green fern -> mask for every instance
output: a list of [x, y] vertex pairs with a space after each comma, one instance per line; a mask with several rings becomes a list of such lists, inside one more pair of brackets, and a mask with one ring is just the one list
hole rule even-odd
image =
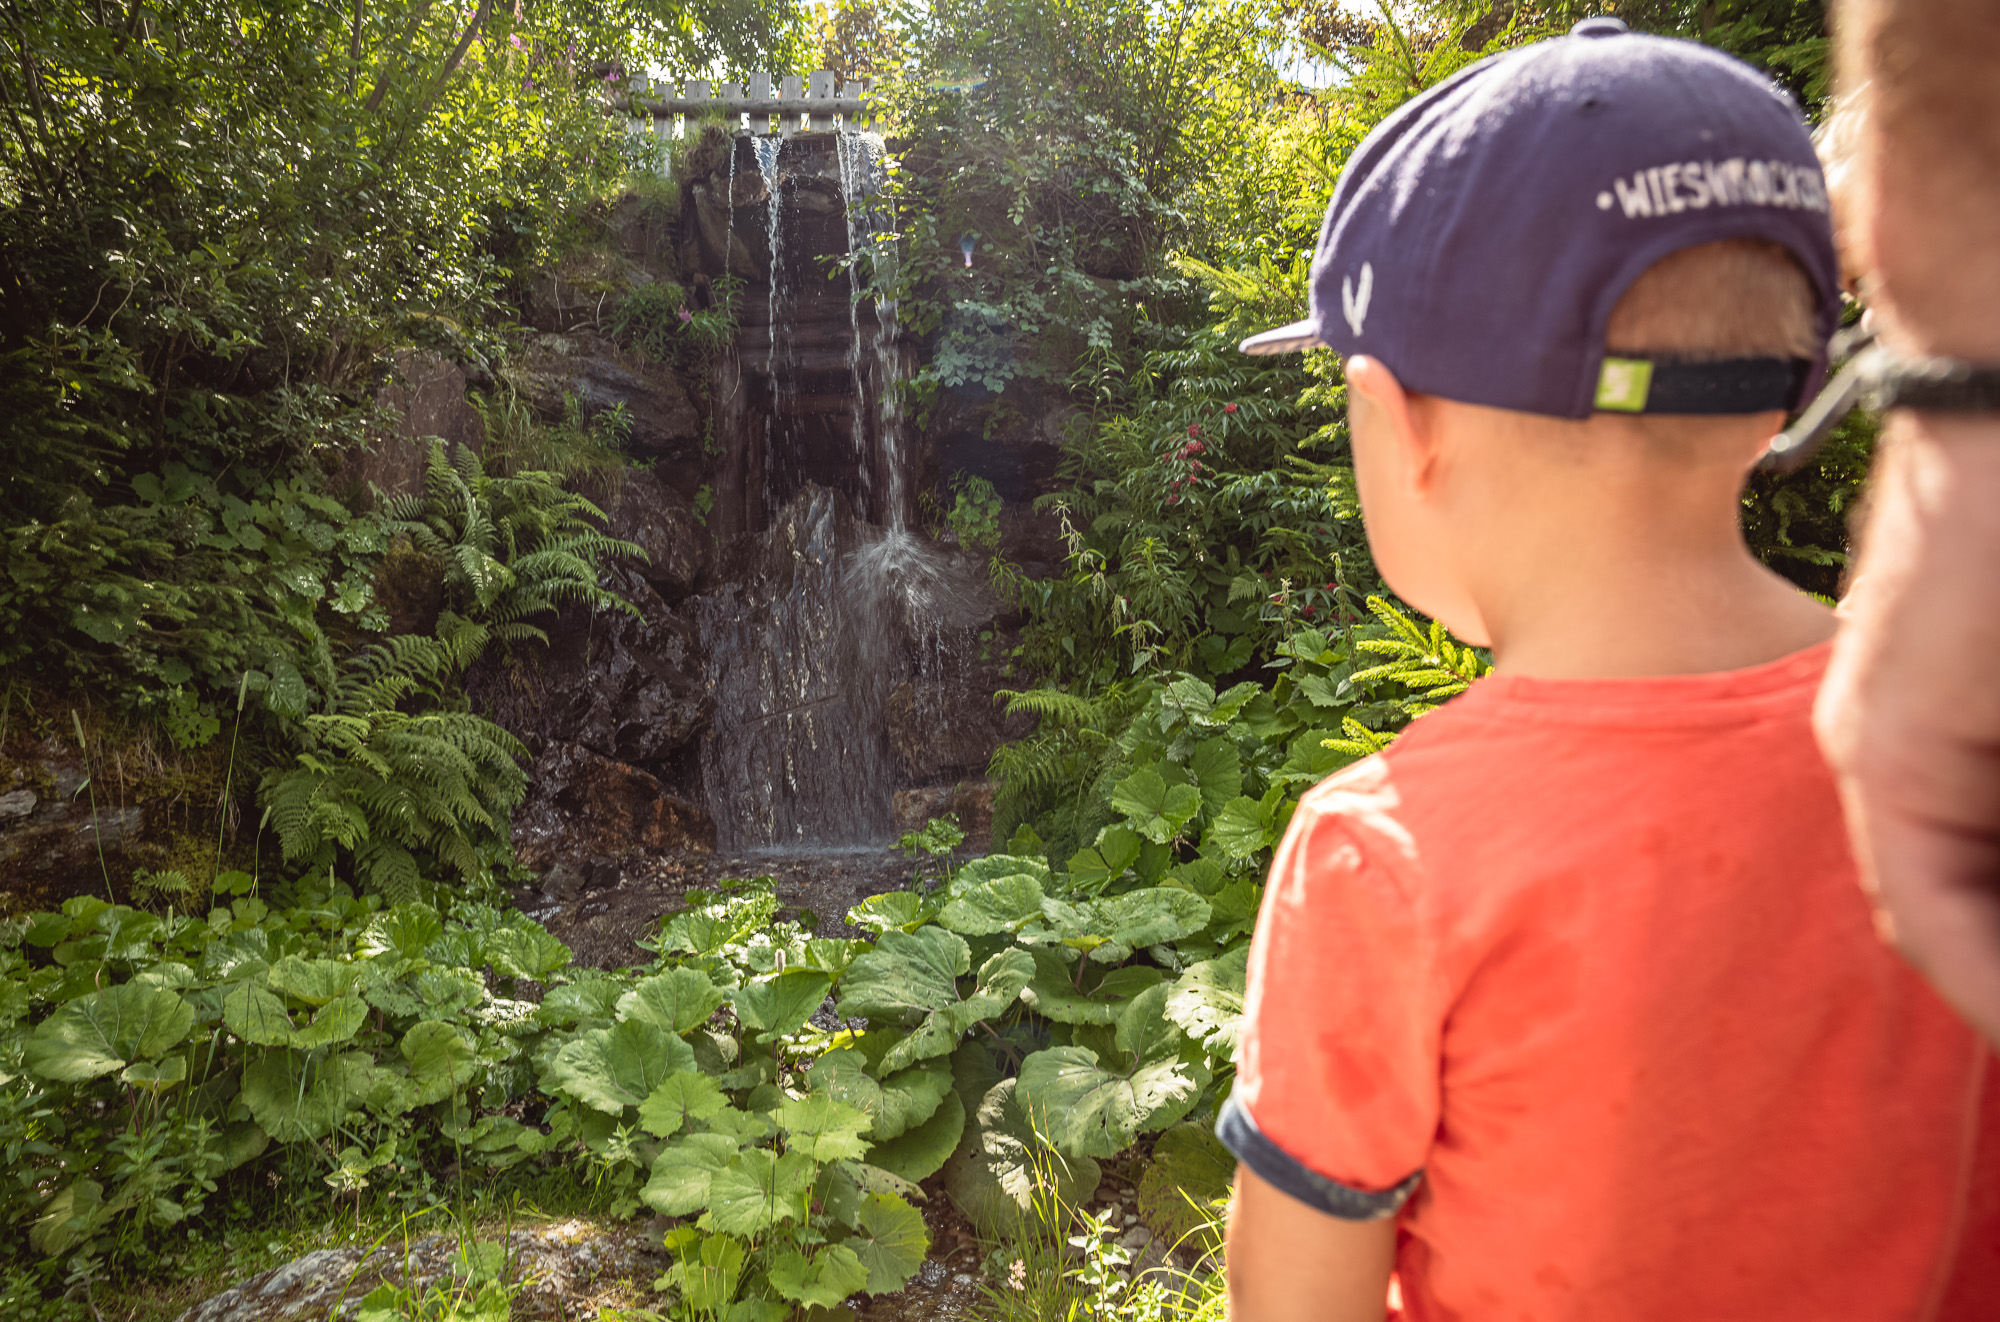
[[481, 851], [505, 840], [512, 811], [526, 794], [525, 746], [497, 725], [469, 711], [453, 710], [444, 684], [457, 670], [453, 645], [439, 639], [406, 634], [363, 649], [343, 668], [325, 710], [307, 715], [300, 724], [300, 744], [292, 765], [267, 772], [261, 788], [265, 824], [277, 834], [285, 860], [309, 872], [325, 871], [349, 854], [361, 884], [396, 901], [418, 898], [428, 858], [467, 879], [482, 878]]
[[360, 885], [396, 901], [418, 898], [427, 879], [483, 880], [508, 853], [511, 813], [526, 795], [526, 749], [515, 737], [467, 708], [461, 678], [494, 641], [510, 645], [548, 641], [533, 620], [569, 603], [637, 611], [598, 584], [599, 567], [608, 556], [640, 554], [639, 548], [604, 535], [600, 510], [545, 471], [491, 474], [468, 447], [452, 453], [439, 441], [429, 451], [424, 492], [385, 501], [385, 525], [439, 567], [447, 600], [433, 635], [398, 635], [337, 658], [328, 637], [310, 618], [300, 617], [298, 660], [276, 669], [265, 700], [286, 723], [295, 748], [290, 762], [267, 771], [259, 788], [265, 824], [276, 833], [285, 861], [313, 873], [348, 865]]
[[449, 453], [441, 440], [431, 445], [424, 494], [393, 497], [383, 509], [391, 535], [406, 537], [413, 548], [434, 560], [442, 570], [451, 620], [476, 619], [489, 631], [488, 637], [509, 644], [548, 641], [545, 632], [528, 621], [569, 602], [637, 614], [634, 607], [598, 584], [598, 565], [607, 558], [644, 555], [637, 545], [610, 538], [600, 530], [604, 514], [584, 496], [564, 488], [554, 472], [525, 471], [509, 475], [488, 473], [469, 446]]

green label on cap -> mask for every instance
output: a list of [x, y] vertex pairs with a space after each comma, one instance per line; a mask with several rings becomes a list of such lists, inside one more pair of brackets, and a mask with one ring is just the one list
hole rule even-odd
[[1654, 365], [1650, 360], [1606, 357], [1603, 361], [1594, 402], [1596, 409], [1636, 413], [1643, 411], [1647, 402]]

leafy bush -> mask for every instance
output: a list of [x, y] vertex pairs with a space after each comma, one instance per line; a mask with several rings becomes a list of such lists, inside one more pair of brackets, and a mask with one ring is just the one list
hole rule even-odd
[[624, 295], [610, 315], [610, 330], [618, 339], [656, 362], [688, 366], [728, 344], [736, 328], [743, 279], [725, 274], [714, 281], [715, 305], [703, 307], [681, 286], [665, 281], [640, 284]]
[[[446, 1157], [495, 1171], [582, 1155], [610, 1209], [687, 1218], [666, 1238], [676, 1260], [662, 1281], [687, 1315], [764, 1317], [903, 1287], [928, 1250], [916, 1183], [942, 1172], [953, 1200], [989, 1232], [1019, 1228], [1030, 1212], [1036, 1165], [1060, 1157], [1062, 1195], [1073, 1204], [1097, 1185], [1096, 1162], [1211, 1105], [1228, 1086], [1262, 863], [1300, 790], [1480, 672], [1479, 659], [1376, 602], [1379, 630], [1342, 648], [1301, 629], [1283, 652], [1290, 669], [1269, 690], [1249, 683], [1220, 694], [1192, 675], [1149, 686], [1129, 726], [1099, 761], [1111, 816], [1058, 872], [1031, 831], [1016, 833], [1015, 850], [945, 871], [933, 889], [876, 895], [847, 916], [870, 940], [819, 939], [809, 917], [784, 922], [768, 879], [697, 892], [648, 939], [652, 965], [610, 974], [569, 967], [569, 952], [532, 921], [469, 903], [447, 913], [307, 880], [283, 910], [251, 894], [248, 875], [225, 874], [207, 920], [80, 899], [8, 926], [0, 958], [0, 1124], [16, 1241], [83, 1272], [144, 1257], [149, 1231], [203, 1215], [225, 1181], [257, 1168], [314, 1173], [335, 1197], [420, 1183]], [[909, 848], [942, 858], [957, 832], [934, 823]]]
[[420, 1159], [462, 1126], [472, 1099], [521, 1091], [523, 1036], [534, 1006], [491, 996], [485, 968], [498, 984], [549, 977], [569, 954], [532, 923], [475, 906], [450, 921], [423, 905], [390, 907], [339, 888], [302, 895], [296, 906], [277, 910], [253, 894], [246, 873], [217, 879], [218, 906], [205, 919], [171, 911], [164, 916], [85, 897], [9, 925], [0, 966], [0, 1123], [6, 1134], [7, 1180], [16, 1192], [3, 1213], [13, 1241], [44, 1255], [117, 1263], [147, 1255], [149, 1235], [202, 1214], [228, 1172], [285, 1157], [324, 1170], [329, 1186], [365, 1188], [372, 1155]]

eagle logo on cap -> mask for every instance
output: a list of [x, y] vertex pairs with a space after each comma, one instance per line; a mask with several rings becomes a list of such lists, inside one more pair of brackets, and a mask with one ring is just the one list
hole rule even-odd
[[1353, 335], [1357, 338], [1361, 336], [1371, 300], [1373, 280], [1372, 263], [1364, 262], [1360, 268], [1358, 285], [1349, 277], [1343, 277], [1341, 290], [1343, 315]]

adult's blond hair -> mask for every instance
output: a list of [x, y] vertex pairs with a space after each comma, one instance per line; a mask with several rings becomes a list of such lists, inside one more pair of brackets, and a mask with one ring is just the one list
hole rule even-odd
[[1819, 353], [1815, 295], [1810, 278], [1785, 248], [1771, 241], [1745, 238], [1716, 241], [1676, 251], [1654, 263], [1625, 291], [1611, 312], [1604, 337], [1608, 353], [1696, 361], [1750, 357], [1815, 358]]

